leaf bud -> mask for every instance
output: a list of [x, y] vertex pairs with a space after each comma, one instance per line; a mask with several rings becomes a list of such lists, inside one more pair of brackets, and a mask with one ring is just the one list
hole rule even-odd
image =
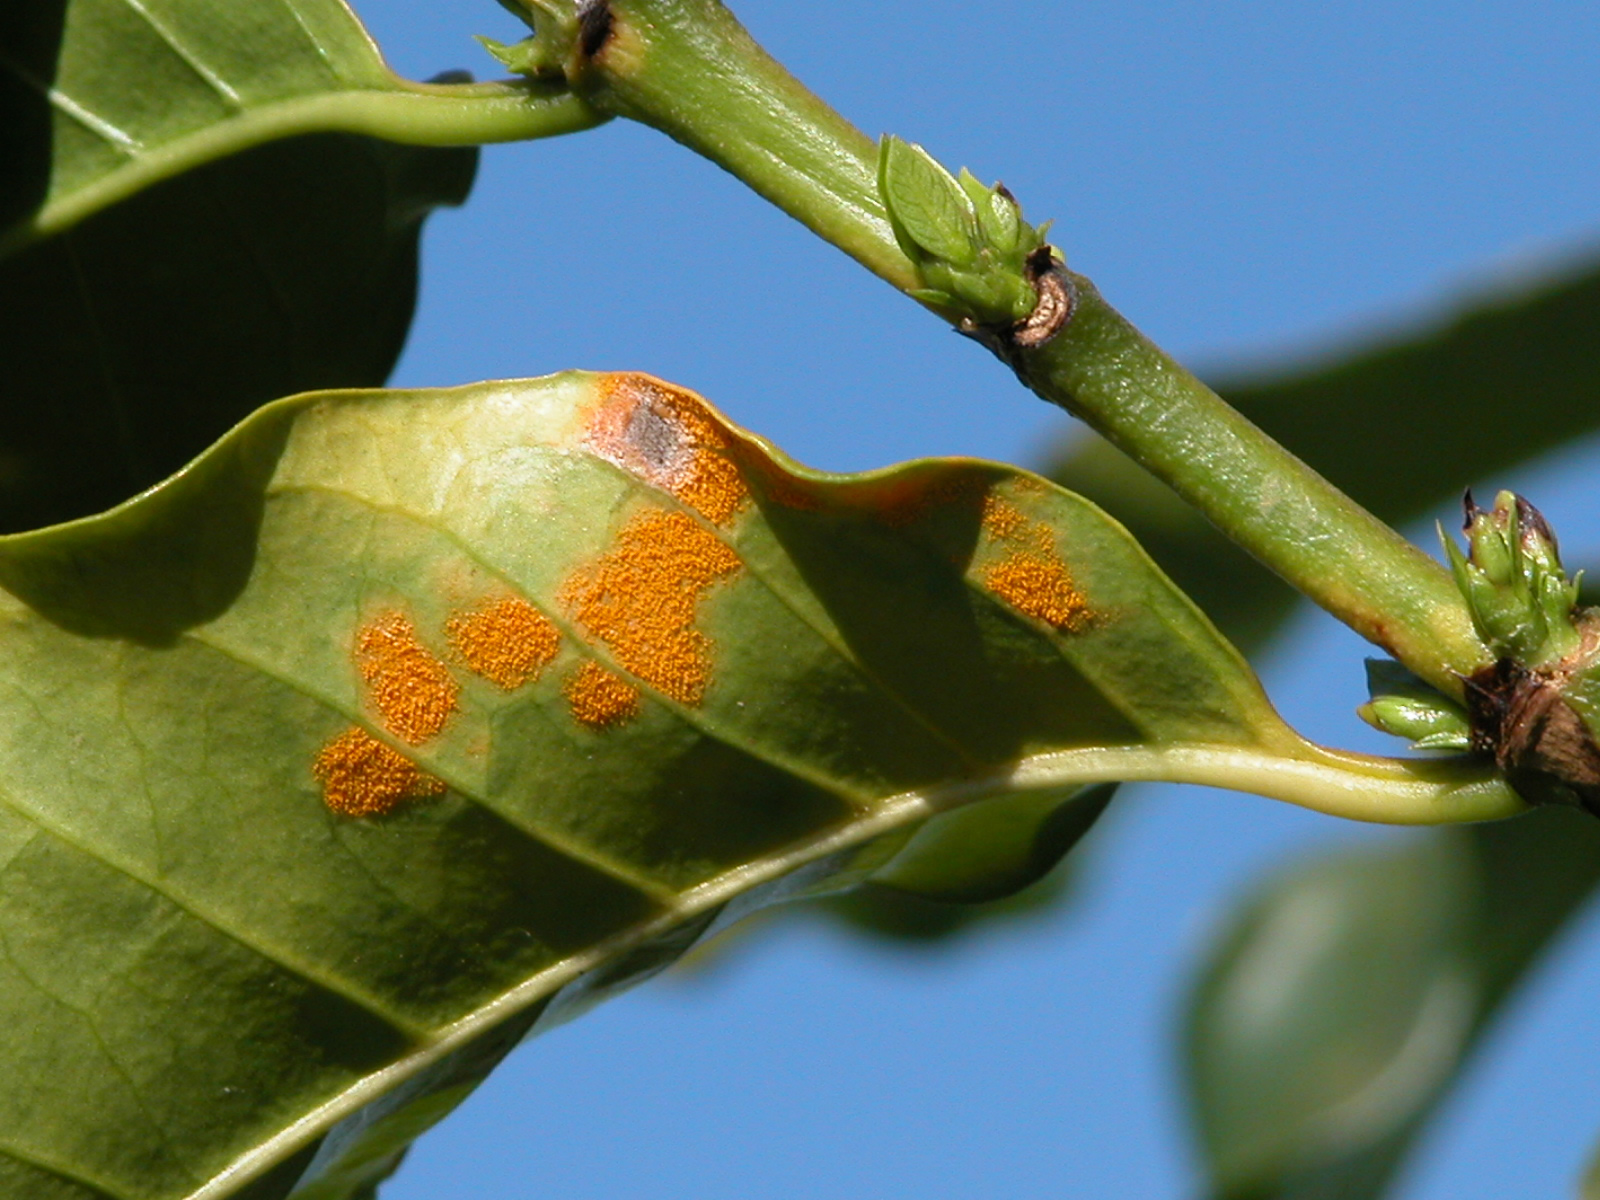
[[1016, 326], [1031, 317], [1040, 302], [1029, 260], [1043, 244], [1043, 232], [1026, 224], [1014, 197], [1000, 185], [986, 186], [965, 167], [954, 177], [921, 147], [887, 135], [879, 146], [879, 191], [897, 242], [918, 270], [921, 286], [910, 290], [914, 297], [941, 309], [963, 324], [991, 328]]
[[1457, 586], [1466, 601], [1477, 631], [1496, 658], [1507, 658], [1529, 668], [1545, 667], [1570, 657], [1578, 648], [1581, 639], [1575, 615], [1578, 591], [1576, 581], [1567, 577], [1560, 561], [1557, 541], [1546, 520], [1530, 502], [1509, 491], [1501, 491], [1492, 509], [1479, 508], [1468, 491], [1464, 498], [1467, 551], [1465, 556], [1450, 538], [1444, 541]]
[[1395, 662], [1384, 660], [1367, 660], [1368, 685], [1372, 699], [1357, 709], [1358, 715], [1369, 724], [1383, 732], [1408, 739], [1415, 749], [1465, 751], [1473, 747], [1471, 726], [1467, 711]]

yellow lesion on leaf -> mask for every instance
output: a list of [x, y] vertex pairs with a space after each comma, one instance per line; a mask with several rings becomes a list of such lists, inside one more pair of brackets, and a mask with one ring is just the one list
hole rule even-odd
[[359, 631], [356, 643], [356, 663], [386, 730], [411, 745], [417, 745], [440, 733], [457, 707], [460, 688], [444, 663], [421, 642], [411, 621], [401, 612], [386, 612]]
[[734, 440], [697, 395], [646, 375], [634, 373], [611, 373], [598, 378], [599, 402], [586, 421], [585, 444], [593, 453], [670, 494], [714, 524], [725, 524], [747, 502], [749, 492], [734, 456]]
[[737, 572], [742, 567], [737, 555], [714, 534], [683, 513], [652, 509], [639, 513], [618, 534], [613, 548], [593, 563], [577, 570], [562, 586], [557, 597], [585, 632], [605, 645], [621, 668], [673, 699], [688, 705], [702, 702], [712, 668], [712, 640], [694, 626], [699, 606], [714, 583]]
[[436, 796], [446, 791], [446, 784], [426, 773], [402, 754], [358, 728], [350, 728], [323, 747], [314, 761], [313, 773], [322, 785], [325, 804], [330, 810], [342, 816], [365, 817], [387, 814], [408, 801]]
[[556, 656], [560, 642], [559, 630], [551, 620], [522, 597], [506, 597], [475, 610], [452, 617], [446, 624], [446, 633], [453, 647], [472, 670], [507, 691], [514, 690], [535, 679]]
[[982, 522], [985, 529], [991, 536], [1001, 539], [1012, 539], [1029, 532], [1030, 520], [1015, 504], [991, 490], [984, 498], [982, 513]]
[[[404, 742], [416, 746], [440, 733], [457, 707], [460, 688], [446, 666], [421, 642], [411, 621], [404, 614], [391, 611], [380, 615], [357, 632], [354, 647], [355, 664], [386, 732]], [[324, 802], [339, 815], [362, 817], [388, 813], [404, 802], [442, 794], [447, 785], [418, 767], [408, 757], [354, 726], [322, 747], [312, 765], [313, 774], [322, 785]]]
[[635, 686], [591, 660], [585, 660], [565, 682], [563, 691], [576, 722], [591, 728], [602, 729], [626, 723], [637, 715], [640, 707], [640, 692]]
[[1091, 615], [1087, 601], [1077, 589], [1063, 562], [1054, 555], [1047, 557], [1028, 550], [1011, 550], [999, 561], [989, 566], [982, 575], [984, 586], [1020, 611], [1064, 631], [1077, 632], [1087, 628]]
[[1065, 632], [1080, 632], [1089, 626], [1093, 615], [1088, 602], [1056, 550], [1054, 530], [1045, 522], [1032, 519], [1012, 501], [992, 490], [984, 497], [982, 523], [986, 532], [1004, 547], [999, 558], [981, 571], [982, 585], [1019, 611]]

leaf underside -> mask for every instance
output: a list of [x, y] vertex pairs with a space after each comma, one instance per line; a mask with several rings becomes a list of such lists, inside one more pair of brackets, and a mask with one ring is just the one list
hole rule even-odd
[[[273, 404], [160, 489], [97, 519], [0, 539], [0, 1068], [0, 1195], [137, 1200], [195, 1196], [359, 1196], [516, 1041], [651, 973], [745, 910], [790, 892], [844, 886], [885, 864], [910, 887], [983, 893], [1000, 885], [907, 839], [926, 817], [970, 799], [1006, 805], [1012, 768], [1082, 748], [1213, 746], [1279, 755], [1290, 738], [1240, 659], [1117, 526], [1088, 503], [1015, 469], [967, 461], [915, 463], [862, 477], [829, 477], [797, 468], [684, 392], [641, 375], [571, 375], [426, 393], [328, 393]], [[1031, 877], [1026, 857], [999, 855], [1013, 887]]]

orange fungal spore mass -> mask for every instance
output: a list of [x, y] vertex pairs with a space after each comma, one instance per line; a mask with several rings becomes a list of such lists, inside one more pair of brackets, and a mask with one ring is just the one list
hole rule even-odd
[[460, 688], [443, 662], [422, 644], [411, 621], [401, 613], [385, 613], [359, 632], [356, 644], [356, 662], [387, 731], [409, 744], [417, 745], [439, 733], [457, 707]]
[[932, 478], [918, 478], [894, 482], [878, 501], [878, 506], [886, 523], [895, 528], [907, 527], [948, 506], [965, 507], [984, 493], [985, 480], [964, 471]]
[[[1069, 633], [1087, 629], [1092, 617], [1090, 606], [1055, 549], [1055, 534], [1047, 523], [1032, 519], [1012, 501], [991, 491], [984, 498], [982, 520], [985, 531], [1006, 547], [1000, 558], [982, 571], [982, 584], [1017, 610]], [[1032, 493], [1041, 490], [1030, 480], [1026, 489], [1019, 484], [1017, 490]]]
[[1013, 550], [983, 573], [983, 584], [1019, 611], [1065, 631], [1078, 631], [1088, 626], [1090, 611], [1087, 602], [1075, 586], [1064, 564], [1053, 554], [1046, 556], [1027, 550]]
[[555, 657], [559, 648], [560, 634], [554, 623], [521, 597], [507, 597], [478, 610], [453, 617], [447, 622], [446, 632], [453, 646], [473, 671], [506, 690], [514, 690], [535, 679]]
[[351, 728], [323, 747], [313, 765], [313, 773], [323, 786], [325, 804], [334, 812], [344, 816], [363, 817], [388, 814], [407, 801], [439, 795], [447, 789], [443, 782], [423, 771], [403, 755], [357, 728]]
[[679, 703], [699, 704], [710, 681], [712, 640], [693, 625], [701, 602], [713, 583], [740, 570], [739, 558], [712, 533], [685, 514], [654, 509], [637, 514], [619, 533], [613, 549], [593, 563], [576, 571], [561, 588], [559, 598], [586, 632], [606, 645], [621, 667]]
[[589, 659], [566, 681], [563, 690], [575, 720], [588, 727], [600, 729], [622, 724], [636, 716], [639, 710], [640, 694], [636, 687]]
[[986, 531], [996, 538], [1011, 539], [1025, 533], [1031, 523], [1021, 509], [1003, 497], [991, 492], [984, 497], [982, 521]]
[[594, 453], [648, 483], [666, 491], [713, 523], [724, 524], [745, 504], [749, 492], [733, 455], [734, 441], [697, 395], [641, 374], [618, 373], [601, 376], [598, 386], [602, 398], [587, 422], [585, 443]]

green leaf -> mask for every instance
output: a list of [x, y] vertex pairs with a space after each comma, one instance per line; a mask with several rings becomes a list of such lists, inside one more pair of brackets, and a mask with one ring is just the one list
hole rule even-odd
[[[1448, 319], [1378, 346], [1356, 349], [1319, 365], [1229, 382], [1213, 381], [1232, 403], [1383, 518], [1398, 524], [1414, 519], [1469, 484], [1492, 487], [1496, 473], [1578, 438], [1600, 421], [1600, 363], [1588, 350], [1600, 337], [1600, 271], [1590, 262], [1537, 286], [1478, 300]], [[1134, 464], [1101, 440], [1086, 438], [1052, 467], [1051, 475], [1104, 505], [1127, 525], [1175, 581], [1218, 621], [1228, 635], [1251, 649], [1264, 643], [1300, 598]], [[1485, 872], [1498, 879], [1564, 850], [1561, 841], [1526, 849], [1496, 827], [1471, 833]], [[1538, 959], [1560, 921], [1507, 925], [1501, 936], [1521, 968]], [[1600, 881], [1577, 865], [1553, 871], [1551, 885], [1567, 887], [1564, 912], [1577, 905]], [[1403, 1154], [1410, 1135], [1402, 1133], [1373, 1153]], [[1469, 1035], [1476, 1041], [1496, 1009], [1491, 1006]], [[1527, 829], [1530, 820], [1518, 820], [1509, 829]]]
[[541, 84], [412, 84], [393, 75], [342, 0], [13, 0], [0, 11], [0, 393], [0, 531], [12, 531], [95, 512], [163, 479], [260, 404], [295, 390], [381, 384], [400, 349], [414, 300], [418, 226], [429, 208], [464, 199], [476, 160], [469, 148], [404, 148], [368, 139], [440, 144], [562, 132], [595, 124], [599, 117], [561, 89]]
[[879, 187], [890, 219], [903, 250], [915, 261], [929, 256], [958, 267], [971, 267], [977, 260], [973, 239], [977, 226], [971, 203], [957, 181], [921, 147], [890, 135], [884, 137], [880, 148]]
[[979, 904], [1009, 897], [1046, 876], [1084, 836], [1109, 805], [1117, 785], [1107, 784], [1083, 789], [1070, 789], [1065, 797], [1047, 791], [999, 797], [942, 814], [919, 826], [896, 856], [873, 874], [873, 883], [944, 903]]
[[343, 0], [59, 0], [11, 0], [0, 22], [0, 256], [62, 230], [150, 185], [246, 148], [298, 134], [348, 131], [413, 144], [463, 144], [543, 135], [591, 126], [603, 119], [561, 88], [525, 82], [481, 85], [412, 83], [394, 75]]
[[418, 235], [429, 208], [463, 201], [472, 179], [476, 150], [401, 147], [344, 133], [268, 144], [166, 181], [0, 263], [0, 533], [35, 527], [97, 512], [160, 481], [269, 399], [314, 388], [381, 385], [403, 346], [416, 295]]
[[1381, 1195], [1493, 1015], [1540, 952], [1600, 881], [1600, 828], [1574, 809], [1541, 809], [1513, 822], [1436, 833], [1397, 849], [1347, 851], [1302, 865], [1262, 885], [1243, 907], [1213, 953], [1192, 999], [1187, 1035], [1188, 1083], [1215, 1196], [1224, 1200], [1286, 1200], [1323, 1196], [1370, 1200]]
[[1583, 1174], [1579, 1192], [1579, 1200], [1600, 1200], [1600, 1153], [1595, 1153], [1591, 1158]]
[[104, 516], [0, 540], [0, 816], [0, 1165], [14, 1194], [202, 1200], [281, 1197], [316, 1153], [306, 1195], [359, 1195], [392, 1167], [409, 1138], [457, 1101], [526, 1025], [534, 1033], [659, 969], [692, 943], [762, 902], [848, 887], [884, 865], [918, 823], [972, 802], [1125, 778], [1196, 779], [1396, 820], [1486, 816], [1516, 801], [1481, 769], [1363, 759], [1311, 747], [1280, 723], [1242, 661], [1116, 524], [1086, 502], [1012, 468], [962, 461], [916, 463], [852, 478], [797, 468], [684, 392], [644, 376], [575, 374], [436, 392], [313, 393], [265, 408], [169, 483]]

